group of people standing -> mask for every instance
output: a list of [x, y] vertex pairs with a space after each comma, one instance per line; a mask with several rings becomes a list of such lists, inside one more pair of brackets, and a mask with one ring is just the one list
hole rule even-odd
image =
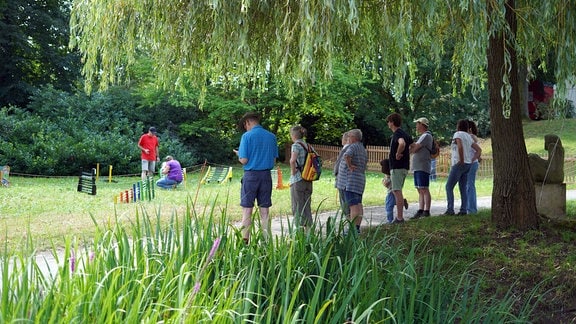
[[[414, 184], [418, 192], [418, 210], [412, 218], [429, 217], [432, 198], [429, 190], [431, 167], [431, 155], [434, 145], [434, 138], [429, 129], [429, 120], [423, 117], [415, 120], [418, 137], [416, 141], [401, 128], [402, 118], [400, 114], [395, 113], [388, 115], [386, 121], [392, 133], [389, 158], [382, 162], [382, 169], [386, 176], [382, 183], [389, 189], [386, 198], [386, 207], [388, 222], [394, 224], [404, 222], [404, 209], [408, 209], [408, 203], [402, 192], [405, 181], [410, 169], [411, 160], [414, 174]], [[268, 237], [270, 230], [269, 208], [271, 204], [272, 182], [270, 171], [279, 155], [276, 136], [260, 126], [260, 116], [255, 113], [248, 113], [240, 120], [240, 126], [246, 131], [242, 136], [239, 149], [235, 151], [244, 169], [244, 175], [241, 182], [241, 205], [243, 209], [242, 231], [245, 242], [249, 241], [254, 201], [258, 202], [263, 234]], [[359, 233], [363, 215], [363, 194], [366, 186], [367, 152], [362, 142], [362, 130], [353, 128], [342, 135], [342, 148], [334, 165], [335, 186], [338, 190], [342, 212], [350, 222], [350, 226]], [[458, 182], [462, 200], [462, 204], [458, 215], [476, 213], [475, 175], [482, 150], [478, 144], [476, 125], [472, 121], [460, 120], [451, 142], [452, 157], [450, 173], [446, 184], [447, 200], [446, 215], [454, 215], [454, 187]], [[292, 142], [290, 153], [290, 185], [291, 207], [296, 224], [305, 229], [309, 228], [313, 222], [311, 206], [313, 183], [302, 178], [302, 170], [308, 151], [314, 150], [305, 140], [308, 131], [301, 126], [294, 126], [289, 130]]]
[[[407, 208], [407, 204], [403, 198], [402, 190], [406, 176], [410, 167], [410, 154], [412, 154], [412, 167], [414, 179], [414, 185], [418, 192], [418, 210], [411, 218], [415, 219], [430, 216], [432, 197], [429, 189], [431, 169], [431, 153], [434, 147], [434, 139], [432, 134], [429, 130], [429, 120], [423, 117], [415, 120], [418, 137], [415, 143], [410, 136], [401, 129], [402, 118], [399, 114], [393, 113], [387, 117], [388, 126], [393, 132], [390, 147], [390, 157], [381, 162], [382, 170], [385, 175], [383, 183], [388, 190], [385, 202], [385, 206], [388, 222], [393, 224], [404, 222], [402, 206]], [[450, 170], [445, 188], [447, 197], [447, 207], [444, 215], [460, 215], [473, 214], [477, 212], [475, 181], [482, 151], [478, 143], [477, 128], [473, 121], [459, 120], [457, 124], [457, 129], [451, 140], [451, 165]], [[454, 188], [458, 183], [461, 197], [461, 204], [459, 212], [455, 214], [454, 203]], [[393, 216], [393, 207], [396, 207], [397, 215]]]
[[[385, 175], [383, 182], [388, 191], [385, 204], [388, 222], [392, 224], [404, 222], [404, 209], [408, 209], [408, 203], [402, 192], [405, 181], [410, 169], [411, 159], [415, 186], [418, 192], [418, 210], [412, 218], [429, 217], [432, 198], [429, 190], [431, 167], [431, 153], [434, 146], [433, 134], [429, 131], [429, 120], [423, 117], [415, 120], [418, 139], [414, 142], [413, 138], [401, 128], [403, 118], [397, 113], [392, 113], [385, 118], [392, 133], [389, 158], [381, 162], [382, 170]], [[234, 151], [243, 167], [244, 173], [241, 181], [242, 235], [245, 242], [249, 242], [252, 220], [253, 209], [257, 201], [264, 236], [269, 236], [270, 230], [269, 209], [272, 205], [271, 195], [273, 186], [271, 172], [278, 157], [278, 143], [275, 135], [261, 126], [259, 114], [250, 112], [245, 114], [240, 120], [239, 127], [245, 131], [241, 138], [239, 148]], [[347, 218], [354, 229], [359, 233], [363, 215], [363, 194], [366, 186], [367, 152], [362, 142], [362, 130], [353, 128], [342, 135], [342, 148], [334, 165], [335, 185], [338, 191], [342, 212]], [[475, 185], [475, 176], [482, 151], [478, 143], [476, 123], [465, 120], [459, 120], [451, 142], [451, 166], [446, 185], [447, 201], [447, 209], [444, 215], [455, 215], [453, 189], [458, 183], [462, 201], [458, 215], [477, 213]], [[289, 130], [292, 142], [290, 156], [290, 189], [292, 213], [298, 225], [305, 229], [312, 225], [311, 197], [313, 192], [313, 185], [311, 181], [304, 180], [301, 173], [308, 151], [313, 150], [305, 140], [307, 132], [303, 126], [294, 126]], [[141, 136], [137, 146], [141, 149], [142, 169], [142, 178], [151, 176], [159, 159], [158, 149], [159, 145], [155, 127], [151, 127], [147, 133]], [[156, 184], [163, 188], [173, 188], [182, 181], [182, 170], [179, 162], [171, 156], [167, 156], [161, 173], [165, 175]]]

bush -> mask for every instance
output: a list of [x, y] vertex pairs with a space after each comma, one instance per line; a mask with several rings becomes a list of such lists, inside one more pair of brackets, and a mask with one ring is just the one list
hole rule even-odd
[[88, 96], [67, 94], [48, 87], [36, 93], [26, 110], [18, 107], [3, 108], [0, 113], [2, 120], [0, 124], [0, 163], [9, 164], [15, 172], [39, 175], [76, 175], [82, 169], [90, 169], [95, 167], [97, 163], [104, 165], [113, 165], [116, 173], [139, 173], [139, 152], [136, 142], [140, 135], [135, 124], [128, 119], [123, 112], [110, 105], [108, 98], [103, 95]]

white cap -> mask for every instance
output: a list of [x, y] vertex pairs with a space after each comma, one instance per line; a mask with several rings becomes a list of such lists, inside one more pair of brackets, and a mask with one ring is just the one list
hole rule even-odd
[[415, 120], [414, 121], [414, 122], [423, 124], [424, 125], [427, 127], [429, 126], [429, 122], [427, 118], [423, 117], [419, 118]]

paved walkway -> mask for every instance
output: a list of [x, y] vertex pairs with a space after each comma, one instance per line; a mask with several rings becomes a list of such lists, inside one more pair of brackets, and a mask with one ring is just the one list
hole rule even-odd
[[[386, 213], [383, 205], [381, 206], [364, 207], [364, 218], [361, 226], [365, 227], [382, 225], [387, 223]], [[281, 235], [283, 230], [285, 234], [288, 227], [288, 221], [287, 217], [277, 217], [272, 219], [271, 224], [272, 232], [276, 235]], [[433, 201], [431, 208], [431, 216], [437, 216], [443, 214], [446, 210], [446, 203], [445, 199], [440, 201]], [[418, 211], [418, 202], [409, 202], [409, 206], [408, 210], [404, 210], [404, 216], [405, 220], [410, 221], [411, 217]], [[491, 197], [477, 197], [477, 205], [478, 209], [491, 208]], [[317, 219], [323, 226], [329, 217], [334, 217], [336, 212], [325, 212], [318, 215]], [[567, 190], [567, 200], [576, 200], [576, 190]], [[455, 200], [455, 210], [457, 213], [460, 206], [460, 200]], [[457, 191], [454, 196], [458, 196]]]

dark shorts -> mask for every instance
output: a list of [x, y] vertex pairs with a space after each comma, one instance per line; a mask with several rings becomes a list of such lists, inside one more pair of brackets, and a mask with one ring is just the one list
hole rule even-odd
[[416, 188], [427, 188], [429, 187], [430, 179], [430, 173], [429, 173], [422, 171], [414, 171], [414, 184]]
[[250, 208], [254, 207], [254, 201], [257, 201], [259, 207], [271, 207], [272, 205], [271, 197], [272, 193], [272, 179], [270, 170], [265, 170], [263, 171], [245, 171], [241, 183], [241, 192], [240, 205], [243, 207]]
[[352, 206], [357, 205], [362, 203], [362, 194], [359, 194], [354, 192], [348, 191], [344, 191], [345, 199], [348, 206]]

